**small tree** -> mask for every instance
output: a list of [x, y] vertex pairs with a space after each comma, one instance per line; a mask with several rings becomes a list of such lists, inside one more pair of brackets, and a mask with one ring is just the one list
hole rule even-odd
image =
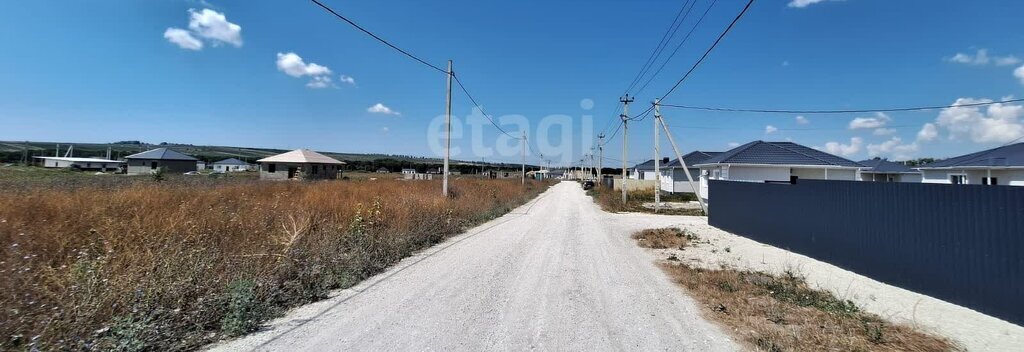
[[161, 182], [165, 180], [166, 167], [159, 167], [152, 172], [152, 176], [153, 180], [157, 182]]

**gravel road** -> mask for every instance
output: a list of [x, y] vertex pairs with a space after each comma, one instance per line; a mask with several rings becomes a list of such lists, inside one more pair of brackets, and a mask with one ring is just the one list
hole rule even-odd
[[562, 182], [533, 201], [505, 215], [407, 259], [387, 271], [352, 288], [338, 291], [329, 299], [292, 310], [286, 317], [273, 321], [266, 330], [239, 339], [212, 346], [212, 350], [235, 351], [264, 350], [518, 350], [691, 350], [696, 351], [739, 350], [738, 345], [717, 327], [699, 317], [699, 307], [654, 266], [650, 255], [635, 245], [628, 235], [639, 228], [652, 227], [635, 219], [602, 212], [575, 182]]

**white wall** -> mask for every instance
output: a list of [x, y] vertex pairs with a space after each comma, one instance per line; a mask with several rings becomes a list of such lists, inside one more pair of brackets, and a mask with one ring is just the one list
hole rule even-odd
[[739, 181], [752, 181], [756, 182], [771, 181], [784, 181], [788, 182], [790, 177], [790, 167], [758, 166], [730, 166], [728, 169], [728, 177], [723, 177], [723, 179]]
[[[950, 184], [949, 176], [955, 174], [967, 174], [967, 184], [983, 184], [983, 178], [990, 176], [988, 170], [953, 170], [922, 170], [923, 177], [921, 182], [927, 183]], [[991, 170], [991, 177], [996, 178], [999, 185], [1024, 186], [1024, 169], [1011, 169], [1009, 170]]]

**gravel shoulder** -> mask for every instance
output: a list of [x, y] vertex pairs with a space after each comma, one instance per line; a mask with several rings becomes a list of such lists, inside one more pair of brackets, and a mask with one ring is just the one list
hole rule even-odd
[[682, 216], [655, 216], [643, 214], [620, 214], [619, 222], [627, 226], [650, 228], [673, 226], [684, 228], [700, 236], [700, 243], [683, 250], [649, 250], [653, 259], [665, 259], [672, 255], [692, 266], [714, 269], [723, 267], [776, 274], [782, 274], [787, 270], [806, 277], [807, 282], [816, 288], [830, 291], [840, 298], [851, 300], [864, 310], [878, 315], [892, 322], [906, 324], [922, 330], [951, 338], [970, 351], [1002, 351], [1019, 350], [1024, 344], [1024, 328], [964, 307], [877, 281], [824, 262], [732, 234], [708, 225], [705, 218]]
[[552, 187], [535, 200], [507, 214], [406, 259], [394, 267], [351, 288], [335, 292], [329, 299], [292, 310], [285, 317], [275, 320], [264, 331], [209, 347], [217, 351], [290, 350], [657, 350], [733, 351], [741, 348], [716, 325], [701, 319], [700, 308], [657, 268], [646, 251], [636, 246], [628, 235], [638, 227], [650, 227], [626, 215], [603, 213], [576, 183], [565, 182]]

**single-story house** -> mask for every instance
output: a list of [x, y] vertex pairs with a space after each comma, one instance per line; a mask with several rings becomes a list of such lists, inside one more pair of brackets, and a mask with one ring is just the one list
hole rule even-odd
[[858, 179], [862, 181], [877, 182], [904, 182], [917, 183], [921, 182], [921, 172], [913, 169], [901, 163], [894, 162], [879, 158], [865, 160], [857, 162], [865, 167], [860, 172]]
[[376, 170], [376, 173], [388, 173], [390, 172], [387, 168], [383, 167], [381, 167]]
[[694, 151], [682, 156], [686, 166], [685, 170], [677, 158], [665, 164], [660, 165], [661, 181], [661, 190], [666, 192], [675, 193], [696, 193], [691, 187], [685, 172], [689, 172], [695, 184], [699, 184], [700, 174], [700, 168], [695, 166], [721, 153], [722, 152]]
[[215, 172], [236, 172], [247, 171], [251, 168], [250, 164], [244, 161], [234, 158], [230, 158], [222, 160], [213, 163], [212, 167]]
[[110, 170], [115, 171], [120, 169], [120, 165], [124, 162], [99, 158], [64, 157], [33, 157], [42, 160], [42, 166], [48, 168], [69, 168], [79, 170], [96, 170], [105, 171]]
[[[655, 160], [653, 159], [637, 164], [627, 171], [627, 176], [629, 179], [640, 180], [655, 180]], [[661, 161], [661, 165], [669, 164], [670, 158], [666, 157], [665, 156]]]
[[403, 168], [401, 171], [402, 174], [415, 174], [417, 173], [416, 169], [412, 168]]
[[300, 149], [257, 160], [260, 165], [260, 179], [275, 180], [287, 180], [298, 179], [302, 180], [323, 179], [336, 179], [340, 177], [342, 165], [346, 163], [307, 149]]
[[1017, 143], [938, 161], [917, 167], [922, 173], [922, 183], [1000, 185], [1024, 186], [1024, 143]]
[[158, 148], [124, 157], [127, 163], [127, 174], [132, 175], [150, 174], [161, 168], [168, 172], [182, 173], [196, 171], [198, 159], [167, 148]]
[[863, 166], [853, 161], [818, 150], [790, 142], [775, 142], [755, 141], [737, 147], [708, 159], [696, 165], [701, 169], [700, 196], [707, 199], [709, 195], [708, 188], [709, 180], [727, 180], [753, 182], [794, 182], [798, 179], [843, 180], [855, 181], [858, 172]]

